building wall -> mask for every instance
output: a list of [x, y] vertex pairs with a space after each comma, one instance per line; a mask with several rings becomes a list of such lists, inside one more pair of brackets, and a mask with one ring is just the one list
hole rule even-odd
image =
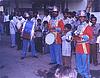
[[19, 6], [19, 8], [32, 8], [32, 4], [28, 3], [20, 3]]
[[[87, 4], [87, 0], [78, 0], [74, 1], [68, 2], [68, 6], [69, 10], [73, 11], [84, 10], [86, 9]], [[18, 4], [19, 6], [19, 8], [32, 8], [32, 3], [30, 3], [22, 2]], [[7, 5], [6, 9], [8, 10], [8, 12], [14, 11], [15, 5], [14, 3], [10, 3], [10, 4], [9, 8]]]
[[68, 3], [68, 6], [69, 10], [73, 11], [84, 10], [86, 9], [87, 4], [87, 0], [79, 0], [81, 1], [76, 1]]

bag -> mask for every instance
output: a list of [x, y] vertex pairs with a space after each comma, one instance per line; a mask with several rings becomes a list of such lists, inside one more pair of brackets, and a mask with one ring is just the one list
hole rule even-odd
[[31, 21], [27, 21], [25, 25], [25, 27], [23, 31], [22, 36], [23, 39], [27, 39], [30, 40], [31, 38], [31, 33], [33, 25], [33, 22]]
[[30, 40], [31, 38], [31, 37], [30, 33], [24, 32], [23, 31], [22, 38], [25, 39]]

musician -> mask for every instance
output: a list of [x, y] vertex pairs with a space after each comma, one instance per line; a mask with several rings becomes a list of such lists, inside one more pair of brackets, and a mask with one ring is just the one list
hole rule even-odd
[[90, 66], [89, 56], [90, 58], [90, 47], [89, 42], [92, 38], [93, 34], [92, 35], [92, 30], [91, 26], [89, 26], [86, 22], [86, 12], [84, 11], [80, 11], [79, 14], [79, 18], [80, 24], [75, 32], [75, 36], [77, 36], [77, 38], [75, 38], [76, 42], [76, 66], [78, 73], [78, 78], [85, 78], [83, 77], [88, 78], [92, 78], [88, 76], [90, 76], [90, 71], [89, 66], [90, 68], [89, 64]]
[[32, 56], [33, 57], [37, 58], [36, 53], [35, 47], [34, 36], [34, 31], [35, 23], [32, 21], [30, 16], [29, 13], [25, 13], [26, 20], [25, 21], [22, 28], [22, 31], [21, 35], [23, 39], [23, 44], [22, 51], [22, 55], [21, 59], [24, 59], [26, 57], [26, 53], [28, 48], [28, 44], [32, 45], [31, 46]]
[[49, 21], [48, 26], [49, 31], [55, 35], [55, 42], [49, 46], [50, 50], [51, 59], [51, 63], [49, 64], [57, 64], [57, 66], [61, 65], [61, 34], [59, 34], [63, 31], [64, 27], [64, 24], [62, 20], [58, 17], [59, 12], [57, 7], [55, 6], [54, 5], [52, 12], [51, 20]]

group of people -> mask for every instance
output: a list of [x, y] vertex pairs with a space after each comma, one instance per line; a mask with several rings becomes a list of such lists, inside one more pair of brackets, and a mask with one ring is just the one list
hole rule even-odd
[[[51, 13], [49, 15], [49, 11], [45, 9], [44, 16], [39, 16], [38, 12], [36, 11], [32, 12], [34, 11], [25, 12], [23, 15], [19, 12], [20, 13], [14, 13], [9, 16], [10, 23], [9, 24], [10, 33], [11, 39], [11, 46], [13, 49], [16, 45], [18, 50], [22, 49], [22, 55], [21, 59], [24, 59], [26, 56], [26, 51], [27, 53], [28, 49], [31, 49], [32, 55], [32, 57], [38, 58], [37, 53], [38, 52], [42, 53], [46, 53], [50, 52], [50, 56], [51, 60], [50, 65], [52, 64], [56, 64], [56, 67], [60, 67], [58, 66], [62, 65], [68, 68], [71, 68], [71, 60], [73, 51], [75, 52], [76, 58], [76, 67], [78, 74], [78, 78], [91, 78], [90, 75], [90, 63], [93, 63], [95, 66], [98, 65], [97, 54], [98, 51], [100, 51], [99, 49], [100, 39], [100, 28], [99, 24], [96, 23], [97, 19], [94, 15], [87, 16], [87, 13], [84, 11], [79, 11], [78, 13], [74, 12], [69, 12], [68, 9], [65, 9], [62, 13], [62, 15], [60, 14], [58, 8], [55, 6], [54, 6]], [[53, 34], [55, 38], [53, 43], [48, 45], [45, 41], [45, 37], [50, 33], [52, 33]], [[9, 22], [4, 23], [4, 24], [6, 28], [7, 30], [8, 28], [6, 27], [8, 23]], [[8, 16], [4, 16], [5, 19]], [[1, 22], [3, 20], [0, 20], [0, 24]], [[5, 32], [8, 33], [8, 30]]]

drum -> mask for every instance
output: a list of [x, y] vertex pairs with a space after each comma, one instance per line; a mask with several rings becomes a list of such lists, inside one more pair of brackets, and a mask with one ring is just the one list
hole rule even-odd
[[46, 44], [50, 45], [54, 43], [55, 39], [55, 35], [52, 33], [50, 33], [46, 35], [45, 40]]

